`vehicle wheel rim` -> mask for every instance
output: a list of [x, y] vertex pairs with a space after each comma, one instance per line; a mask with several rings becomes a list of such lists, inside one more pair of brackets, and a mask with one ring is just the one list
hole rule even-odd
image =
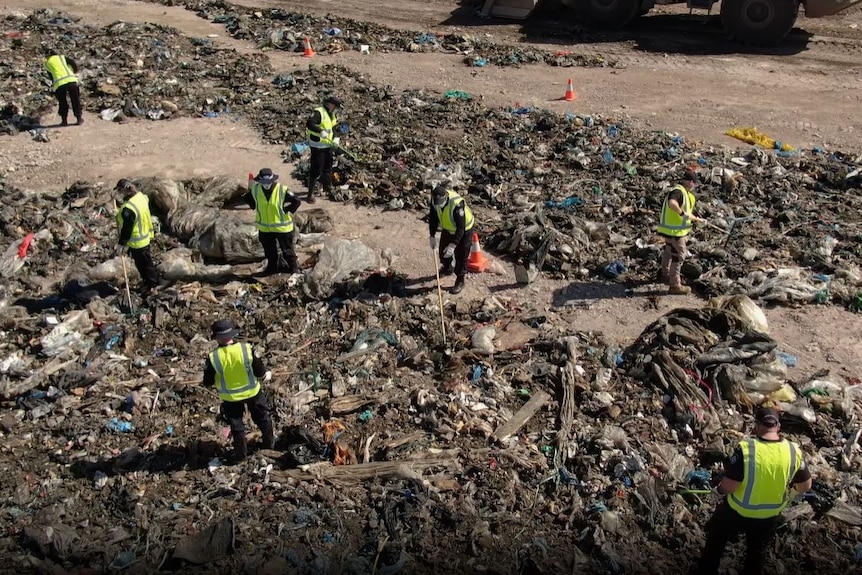
[[768, 0], [747, 0], [742, 7], [741, 14], [743, 23], [750, 29], [761, 29], [770, 25], [775, 17], [775, 9], [772, 2]]
[[596, 12], [609, 13], [616, 11], [618, 7], [621, 0], [590, 0], [590, 4]]

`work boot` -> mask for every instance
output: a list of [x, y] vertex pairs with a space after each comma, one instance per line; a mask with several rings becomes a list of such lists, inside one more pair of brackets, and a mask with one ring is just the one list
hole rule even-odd
[[668, 293], [671, 295], [685, 295], [691, 293], [691, 287], [684, 285], [677, 286], [670, 286]]
[[439, 272], [441, 276], [448, 276], [452, 274], [454, 270], [453, 269], [452, 265], [451, 264], [449, 265], [445, 265], [441, 266], [440, 271], [441, 272]]
[[288, 260], [288, 272], [292, 274], [298, 273], [300, 272], [300, 268], [298, 263], [298, 259], [294, 257]]
[[275, 445], [275, 438], [274, 433], [272, 428], [267, 428], [269, 429], [262, 430], [262, 447], [269, 450], [274, 449]]
[[451, 294], [457, 294], [464, 290], [465, 281], [463, 276], [458, 276], [454, 285], [451, 290]]
[[247, 456], [247, 446], [245, 433], [233, 433], [233, 447], [232, 460], [237, 463], [245, 460]]
[[84, 121], [83, 117], [78, 117], [76, 123], [76, 125], [80, 126], [81, 125], [85, 122]]
[[64, 126], [62, 127], [68, 126], [68, 122], [67, 118], [62, 118], [61, 120], [61, 124], [59, 125]]
[[316, 199], [314, 195], [314, 192], [310, 190], [307, 195], [307, 200], [306, 198], [307, 203], [308, 203], [312, 204], [316, 202]]

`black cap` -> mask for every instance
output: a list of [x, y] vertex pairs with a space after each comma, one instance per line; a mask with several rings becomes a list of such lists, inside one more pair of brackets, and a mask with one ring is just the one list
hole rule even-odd
[[756, 413], [755, 418], [757, 423], [769, 428], [777, 426], [780, 420], [780, 415], [778, 411], [772, 408], [759, 408]]
[[262, 184], [268, 184], [273, 183], [277, 181], [279, 176], [273, 173], [271, 169], [267, 168], [264, 168], [259, 171], [258, 175], [253, 180]]
[[329, 96], [324, 100], [324, 104], [331, 104], [338, 108], [342, 107], [342, 100], [335, 96]]
[[433, 188], [431, 196], [432, 198], [432, 203], [436, 206], [441, 207], [447, 203], [448, 197], [448, 187], [444, 184], [439, 184]]
[[240, 333], [232, 321], [228, 319], [222, 319], [212, 323], [212, 335], [213, 339], [222, 340], [233, 339]]
[[115, 190], [121, 192], [132, 191], [136, 190], [135, 185], [128, 179], [124, 178], [119, 180], [115, 186]]
[[693, 169], [690, 168], [685, 170], [683, 177], [683, 181], [688, 181], [697, 184], [701, 183], [697, 172]]

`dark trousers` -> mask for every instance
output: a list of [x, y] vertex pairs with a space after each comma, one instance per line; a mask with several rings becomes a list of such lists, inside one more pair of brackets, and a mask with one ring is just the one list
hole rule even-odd
[[333, 152], [331, 148], [315, 148], [311, 147], [309, 186], [309, 194], [313, 193], [315, 183], [320, 179], [325, 191], [329, 190], [332, 184]]
[[80, 90], [77, 82], [72, 82], [59, 87], [54, 93], [58, 101], [59, 107], [58, 111], [61, 118], [64, 122], [67, 121], [70, 104], [75, 117], [78, 119], [82, 119], [82, 107], [80, 99]]
[[[455, 263], [454, 270], [456, 277], [462, 278], [466, 275], [467, 267], [471, 246], [471, 233], [465, 232], [459, 242], [455, 247], [454, 255]], [[448, 267], [453, 263], [451, 258], [447, 259], [443, 257], [443, 253], [446, 247], [454, 242], [454, 234], [442, 229], [439, 247], [440, 253], [440, 259], [443, 266]]]
[[256, 396], [245, 400], [232, 402], [224, 401], [221, 404], [221, 412], [224, 418], [228, 420], [231, 431], [234, 437], [244, 437], [245, 432], [244, 417], [245, 411], [247, 407], [253, 421], [265, 436], [272, 432], [273, 426], [269, 410], [265, 391], [262, 389]]
[[[259, 240], [262, 244], [267, 262], [266, 272], [271, 273], [276, 273], [285, 266], [290, 273], [294, 273], [299, 271], [297, 257], [294, 248], [294, 236], [293, 232], [283, 233], [267, 232], [259, 231]], [[283, 263], [279, 256], [279, 247], [283, 257]]]
[[129, 251], [137, 269], [147, 288], [158, 287], [158, 273], [150, 252], [150, 246], [138, 249], [130, 248]]
[[727, 543], [735, 541], [740, 534], [744, 533], [746, 538], [746, 551], [744, 567], [741, 575], [761, 575], [765, 562], [767, 548], [774, 537], [781, 520], [780, 516], [764, 519], [743, 518], [724, 501], [719, 504], [707, 525], [706, 543], [698, 565], [697, 575], [716, 575]]

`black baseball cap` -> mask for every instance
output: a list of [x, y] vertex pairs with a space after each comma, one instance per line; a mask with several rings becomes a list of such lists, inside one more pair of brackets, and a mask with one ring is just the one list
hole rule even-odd
[[697, 173], [694, 169], [689, 168], [685, 170], [683, 177], [683, 181], [689, 181], [699, 185], [700, 179]]
[[780, 421], [780, 414], [776, 409], [770, 408], [759, 408], [755, 415], [756, 422], [766, 427], [774, 427], [778, 425]]

